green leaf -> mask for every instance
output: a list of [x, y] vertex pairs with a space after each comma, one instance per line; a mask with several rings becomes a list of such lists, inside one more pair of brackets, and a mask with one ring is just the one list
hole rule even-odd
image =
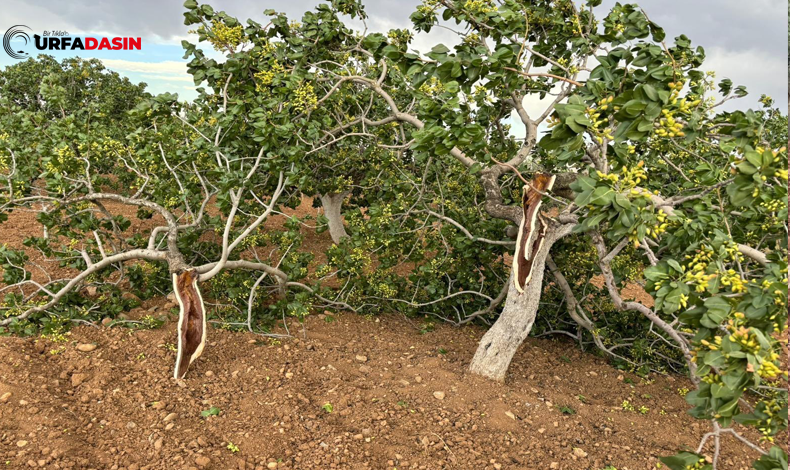
[[[666, 465], [671, 470], [686, 470], [699, 463], [704, 463], [705, 459], [701, 456], [695, 453], [687, 452], [681, 452], [673, 456], [667, 457], [660, 457], [659, 460]], [[713, 465], [707, 464], [699, 468], [699, 470], [711, 470]]]
[[659, 96], [657, 90], [652, 86], [648, 84], [642, 85], [642, 89], [647, 97], [652, 101], [659, 101]]
[[667, 259], [667, 264], [679, 273], [682, 273], [683, 271], [681, 266], [676, 260], [672, 259]]
[[212, 407], [208, 409], [201, 412], [201, 417], [206, 418], [210, 416], [215, 416], [219, 415], [221, 411], [218, 407], [212, 406]]
[[611, 204], [614, 198], [615, 193], [612, 189], [608, 187], [603, 186], [601, 187], [597, 187], [593, 193], [591, 203], [600, 206], [605, 206]]
[[624, 196], [620, 193], [616, 193], [614, 197], [614, 203], [620, 208], [625, 210], [629, 210], [631, 207], [631, 203], [629, 199]]

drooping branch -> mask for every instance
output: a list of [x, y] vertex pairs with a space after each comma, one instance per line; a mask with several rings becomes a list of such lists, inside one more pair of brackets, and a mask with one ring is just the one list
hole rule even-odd
[[45, 311], [54, 306], [67, 294], [72, 291], [84, 280], [89, 276], [114, 264], [137, 259], [155, 261], [168, 260], [168, 252], [143, 249], [136, 249], [125, 252], [112, 255], [92, 264], [73, 278], [64, 286], [52, 295], [50, 300], [44, 304], [29, 308], [18, 315], [3, 319], [0, 323], [0, 326], [6, 326], [14, 321], [23, 320], [32, 314]]
[[264, 212], [259, 216], [239, 234], [233, 242], [229, 242], [229, 236], [232, 223], [239, 204], [243, 188], [240, 188], [235, 196], [232, 195], [232, 207], [228, 217], [223, 235], [222, 251], [220, 260], [209, 270], [200, 274], [200, 282], [204, 282], [214, 277], [224, 268], [228, 261], [230, 255], [238, 245], [270, 215], [276, 206], [276, 203], [283, 191], [285, 186], [285, 180], [284, 173], [281, 171], [279, 175], [278, 185], [273, 193], [270, 201]]
[[604, 282], [612, 302], [618, 310], [630, 310], [638, 312], [647, 318], [677, 343], [681, 350], [691, 373], [692, 380], [698, 383], [699, 379], [695, 374], [696, 365], [692, 358], [688, 341], [675, 328], [659, 317], [656, 312], [640, 303], [632, 301], [628, 302], [623, 300], [618, 290], [610, 264], [613, 259], [625, 246], [628, 242], [618, 244], [616, 248], [609, 252], [603, 237], [598, 231], [591, 231], [590, 235], [598, 253], [598, 264], [604, 278]]
[[638, 367], [640, 365], [627, 358], [617, 354], [614, 351], [615, 347], [623, 345], [618, 345], [608, 349], [604, 344], [596, 330], [594, 323], [589, 319], [581, 305], [577, 299], [570, 285], [551, 257], [550, 255], [547, 259], [546, 264], [550, 272], [557, 282], [557, 284], [563, 292], [568, 313], [575, 322], [585, 330], [589, 332], [597, 348], [607, 354], [613, 357]]
[[[675, 215], [678, 210], [676, 206], [688, 201], [697, 199], [717, 188], [723, 186], [732, 182], [732, 180], [726, 180], [706, 189], [701, 193], [694, 195], [666, 199], [659, 195], [643, 190], [643, 194], [648, 195], [655, 206], [663, 211], [669, 216]], [[766, 254], [750, 246], [740, 243], [736, 243], [738, 250], [744, 255], [765, 267], [769, 262]]]

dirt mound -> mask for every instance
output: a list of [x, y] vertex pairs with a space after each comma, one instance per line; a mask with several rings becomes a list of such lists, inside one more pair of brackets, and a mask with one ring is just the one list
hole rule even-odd
[[[173, 379], [175, 321], [158, 330], [136, 331], [119, 328], [76, 328], [62, 344], [39, 338], [0, 338], [0, 460], [6, 468], [103, 469], [257, 469], [280, 468], [303, 469], [601, 469], [610, 464], [620, 470], [655, 469], [658, 456], [671, 454], [681, 448], [695, 448], [707, 425], [686, 415], [687, 405], [677, 390], [691, 388], [687, 381], [661, 376], [649, 381], [618, 371], [596, 357], [579, 352], [573, 343], [529, 338], [513, 363], [507, 383], [494, 383], [465, 372], [482, 331], [473, 327], [458, 329], [442, 325], [429, 332], [409, 319], [386, 317], [375, 319], [348, 314], [308, 318], [303, 339], [301, 327], [291, 326], [299, 338], [275, 341], [252, 335], [211, 329], [207, 350], [182, 382]], [[722, 469], [746, 469], [754, 455], [725, 437]], [[201, 413], [216, 406], [219, 416], [201, 417]], [[634, 410], [623, 409], [625, 400]]]

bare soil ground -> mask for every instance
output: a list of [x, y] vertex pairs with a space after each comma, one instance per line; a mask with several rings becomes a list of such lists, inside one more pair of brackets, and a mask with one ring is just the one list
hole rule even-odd
[[[76, 327], [61, 344], [42, 338], [0, 338], [0, 468], [105, 469], [526, 469], [601, 470], [611, 465], [619, 470], [654, 469], [660, 456], [695, 447], [708, 425], [685, 414], [688, 407], [678, 390], [693, 388], [684, 378], [657, 376], [648, 381], [615, 369], [567, 341], [529, 339], [518, 353], [505, 383], [495, 383], [466, 373], [466, 367], [484, 330], [474, 327], [455, 328], [439, 324], [433, 332], [421, 332], [420, 321], [397, 317], [366, 318], [350, 314], [330, 316], [313, 314], [304, 326], [290, 325], [296, 338], [277, 341], [210, 328], [208, 348], [184, 381], [172, 379], [177, 320], [173, 315], [161, 329], [137, 331], [123, 328]], [[0, 229], [0, 240], [18, 249], [24, 237], [41, 232], [32, 213], [15, 213]], [[754, 454], [727, 436], [723, 442], [723, 469], [748, 469]], [[131, 317], [168, 314], [171, 304], [159, 297], [130, 312]], [[305, 228], [304, 249], [320, 254], [329, 242], [329, 235]], [[51, 274], [65, 275], [56, 264], [29, 250], [32, 260]], [[108, 204], [108, 210], [133, 218], [134, 210]], [[315, 213], [308, 199], [294, 213]], [[221, 411], [218, 416], [202, 417], [200, 413], [215, 406]], [[149, 227], [157, 221], [136, 221], [132, 230]], [[282, 216], [266, 223], [276, 228]], [[622, 409], [625, 399], [635, 410]]]
[[[184, 381], [173, 380], [175, 321], [155, 330], [78, 327], [64, 344], [37, 338], [0, 338], [0, 447], [0, 464], [8, 468], [144, 469], [196, 468], [235, 469], [287, 468], [294, 469], [603, 469], [607, 464], [623, 470], [655, 469], [658, 456], [674, 453], [678, 448], [695, 447], [707, 427], [686, 414], [687, 405], [677, 391], [691, 386], [683, 379], [659, 376], [649, 382], [617, 370], [566, 341], [529, 339], [518, 354], [506, 383], [495, 383], [466, 373], [466, 366], [483, 331], [473, 327], [459, 329], [442, 325], [423, 335], [412, 321], [397, 317], [369, 318], [348, 314], [311, 317], [295, 340], [262, 340], [259, 336], [211, 329], [208, 348]], [[753, 456], [732, 440], [724, 439], [724, 469], [747, 469]], [[645, 414], [622, 409], [623, 400], [650, 409]], [[214, 406], [221, 414], [203, 419], [201, 412]], [[144, 305], [154, 310], [163, 309], [162, 300]], [[82, 352], [78, 345], [97, 345], [92, 351]]]

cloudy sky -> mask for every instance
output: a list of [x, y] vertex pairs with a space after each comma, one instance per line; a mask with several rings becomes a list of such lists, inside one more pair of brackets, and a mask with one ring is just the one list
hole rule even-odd
[[[147, 82], [152, 93], [177, 92], [181, 98], [189, 99], [195, 96], [191, 79], [187, 74], [180, 41], [189, 37], [183, 21], [181, 1], [171, 0], [139, 0], [132, 2], [101, 0], [40, 1], [20, 0], [4, 0], [0, 32], [18, 24], [28, 25], [36, 34], [46, 30], [64, 30], [70, 35], [116, 36], [143, 37], [142, 51], [80, 51], [83, 57], [98, 57], [109, 67], [133, 80]], [[735, 107], [754, 106], [761, 93], [767, 93], [786, 109], [787, 103], [787, 9], [785, 0], [642, 0], [638, 3], [646, 10], [651, 19], [665, 28], [670, 39], [684, 32], [695, 44], [704, 46], [708, 57], [704, 69], [717, 71], [717, 78], [729, 77], [734, 83], [746, 85], [751, 95]], [[317, 4], [318, 0], [214, 0], [209, 3], [217, 10], [223, 10], [240, 19], [251, 18], [264, 21], [263, 9], [271, 8], [285, 12], [291, 17], [297, 17]], [[409, 26], [408, 16], [419, 2], [415, 0], [367, 0], [365, 4], [370, 17], [368, 24], [369, 30], [380, 31]], [[438, 30], [427, 37], [418, 37], [414, 44], [417, 49], [425, 51], [437, 42], [451, 43], [453, 39], [450, 33]], [[606, 9], [614, 4], [615, 0], [605, 0], [597, 14], [604, 17]], [[16, 62], [0, 51], [0, 67]], [[57, 57], [66, 57], [72, 53], [62, 53]]]

